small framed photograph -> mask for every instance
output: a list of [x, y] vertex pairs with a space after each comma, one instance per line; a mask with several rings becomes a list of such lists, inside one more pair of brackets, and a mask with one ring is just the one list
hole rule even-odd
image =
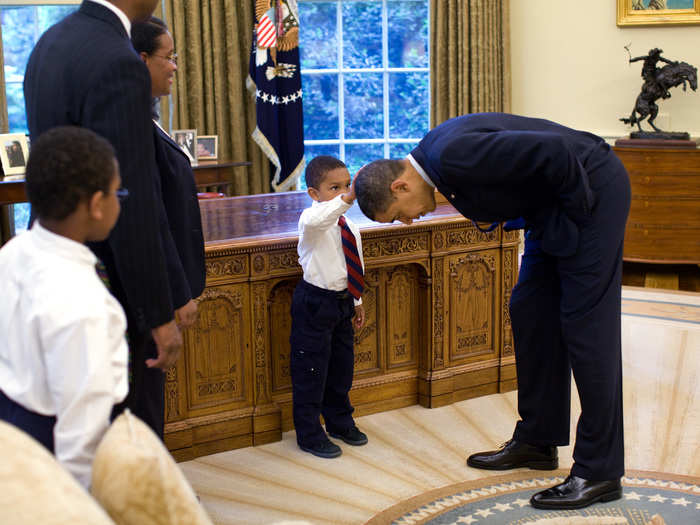
[[197, 136], [196, 142], [197, 142], [196, 148], [197, 160], [216, 160], [218, 157], [218, 135], [209, 135], [207, 136]]
[[0, 135], [0, 158], [5, 180], [12, 179], [21, 179], [25, 173], [29, 150], [27, 138], [25, 134], [17, 133], [5, 134]]
[[176, 142], [187, 155], [191, 162], [195, 163], [197, 158], [196, 153], [196, 141], [197, 133], [196, 129], [187, 129], [185, 130], [173, 130], [172, 135], [173, 140]]

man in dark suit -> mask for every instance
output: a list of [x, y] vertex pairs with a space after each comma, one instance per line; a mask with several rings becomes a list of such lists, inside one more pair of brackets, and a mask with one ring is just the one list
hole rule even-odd
[[[46, 31], [32, 51], [25, 74], [24, 87], [29, 131], [32, 141], [48, 129], [60, 125], [77, 125], [89, 128], [108, 139], [116, 150], [123, 186], [130, 192], [118, 222], [107, 241], [92, 244], [91, 248], [105, 265], [112, 291], [127, 312], [132, 378], [127, 405], [138, 416], [145, 420], [159, 435], [163, 436], [163, 371], [174, 364], [182, 348], [182, 337], [175, 320], [171, 291], [184, 276], [172, 271], [170, 261], [177, 256], [164, 211], [157, 172], [151, 118], [151, 85], [148, 69], [133, 49], [129, 36], [132, 21], [144, 20], [151, 16], [159, 0], [85, 0], [77, 11]], [[192, 311], [183, 316], [191, 323]]]
[[474, 468], [497, 470], [525, 467], [548, 470], [558, 468], [557, 447], [569, 444], [570, 409], [570, 378], [572, 369], [583, 409], [578, 423], [572, 472], [563, 483], [532, 496], [532, 506], [550, 509], [581, 508], [596, 502], [621, 498], [620, 479], [624, 472], [621, 355], [621, 274], [624, 231], [630, 203], [630, 183], [624, 167], [602, 138], [543, 120], [496, 113], [468, 115], [451, 119], [431, 130], [405, 160], [378, 160], [360, 169], [354, 182], [359, 206], [369, 218], [382, 222], [402, 221], [406, 224], [435, 209], [435, 188], [462, 214], [473, 220], [526, 228], [525, 248], [517, 284], [512, 293], [510, 307], [516, 355], [519, 419], [512, 437], [501, 449], [471, 455], [466, 463]]

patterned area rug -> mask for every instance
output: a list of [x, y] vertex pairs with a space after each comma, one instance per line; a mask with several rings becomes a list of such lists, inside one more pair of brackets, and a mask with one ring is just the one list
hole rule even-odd
[[537, 510], [529, 505], [529, 499], [534, 493], [561, 482], [569, 471], [559, 470], [544, 475], [529, 471], [460, 483], [434, 490], [404, 501], [381, 512], [368, 521], [365, 525], [469, 525], [473, 524], [504, 525], [700, 525], [700, 478], [641, 471], [628, 471], [623, 480], [623, 498], [616, 501], [595, 504], [587, 508], [573, 511], [557, 511]]

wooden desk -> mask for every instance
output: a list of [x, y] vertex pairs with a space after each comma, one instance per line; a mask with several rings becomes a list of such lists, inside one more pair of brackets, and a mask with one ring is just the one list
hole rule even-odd
[[[367, 282], [363, 298], [367, 319], [365, 327], [355, 335], [355, 375], [351, 396], [356, 416], [416, 404], [434, 408], [463, 399], [515, 388], [514, 353], [507, 305], [517, 277], [518, 232], [479, 232], [447, 203], [440, 203], [436, 211], [408, 226], [378, 224], [366, 219], [355, 205], [347, 214], [361, 229]], [[298, 216], [311, 200], [305, 192], [224, 198], [200, 202], [206, 246], [207, 285], [200, 299], [198, 324], [184, 332], [184, 355], [166, 375], [166, 443], [176, 458], [183, 460], [215, 452], [282, 439], [281, 432], [292, 428], [289, 359], [290, 307], [293, 290], [301, 275], [296, 249]]]
[[14, 204], [23, 202], [27, 202], [27, 198], [25, 190], [24, 179], [19, 180], [0, 180], [0, 205]]
[[229, 188], [232, 183], [231, 176], [231, 169], [237, 167], [251, 166], [251, 162], [247, 161], [230, 161], [202, 160], [197, 165], [192, 167], [196, 184], [198, 190], [223, 192], [229, 194]]
[[700, 264], [700, 149], [641, 148], [637, 147], [615, 147], [614, 150], [625, 166], [630, 176], [632, 196], [630, 212], [625, 233], [624, 261], [664, 264]]

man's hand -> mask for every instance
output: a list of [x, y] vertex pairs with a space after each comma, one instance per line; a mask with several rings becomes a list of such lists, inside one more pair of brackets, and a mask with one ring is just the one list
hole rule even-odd
[[360, 304], [355, 306], [355, 315], [353, 323], [356, 330], [360, 330], [364, 326], [365, 322], [365, 311], [362, 304]]
[[190, 300], [190, 301], [180, 308], [175, 311], [175, 319], [177, 323], [180, 328], [186, 328], [192, 326], [196, 322], [198, 315], [198, 308], [197, 304], [194, 300]]
[[151, 332], [156, 345], [158, 356], [156, 359], [146, 359], [146, 365], [150, 368], [158, 368], [166, 370], [175, 364], [181, 352], [183, 341], [181, 333], [174, 319], [167, 323], [152, 329]]

